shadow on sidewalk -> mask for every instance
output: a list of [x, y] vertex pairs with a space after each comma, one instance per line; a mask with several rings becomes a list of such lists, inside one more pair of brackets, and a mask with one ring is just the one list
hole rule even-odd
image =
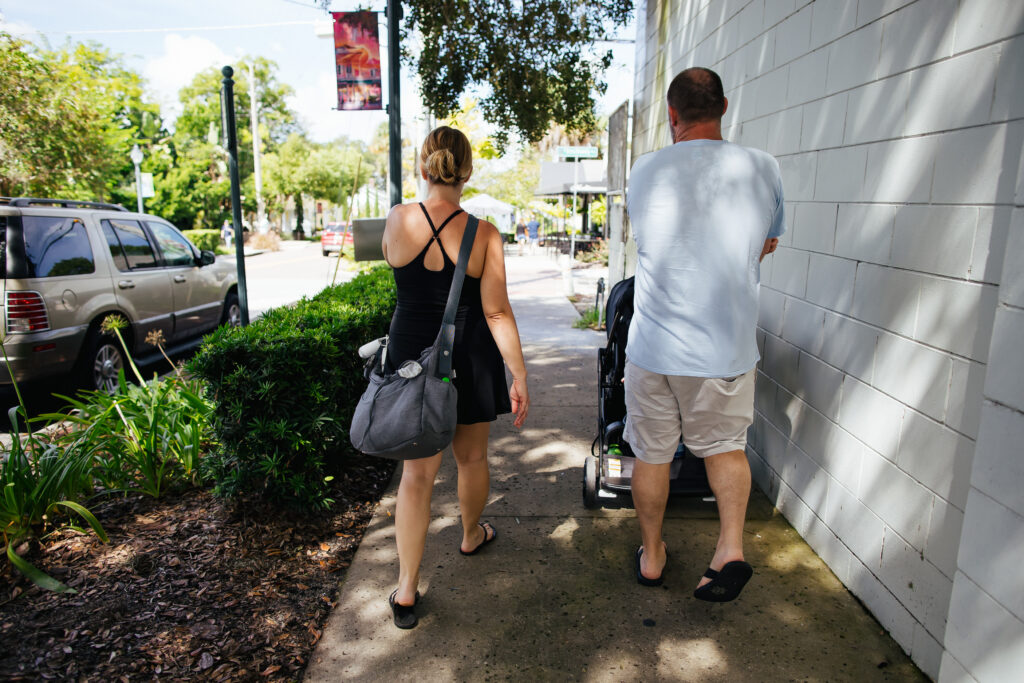
[[305, 679], [312, 681], [359, 680], [430, 681], [509, 680], [671, 680], [694, 681], [832, 680], [925, 680], [902, 652], [760, 493], [754, 493], [747, 523], [747, 556], [757, 574], [738, 601], [721, 606], [693, 600], [691, 594], [713, 551], [718, 525], [714, 505], [697, 499], [672, 499], [664, 527], [671, 558], [663, 588], [646, 588], [636, 584], [631, 563], [639, 535], [631, 508], [584, 510], [581, 495], [581, 468], [596, 430], [596, 357], [588, 349], [533, 345], [529, 354], [532, 408], [521, 433], [504, 416], [493, 427], [491, 445], [492, 490], [485, 516], [500, 532], [497, 541], [478, 556], [464, 557], [457, 552], [461, 534], [455, 488], [455, 465], [447, 453], [436, 485], [421, 578], [420, 625], [409, 632], [394, 628], [386, 599], [396, 583], [398, 570], [394, 539], [394, 488], [384, 497], [353, 562]]

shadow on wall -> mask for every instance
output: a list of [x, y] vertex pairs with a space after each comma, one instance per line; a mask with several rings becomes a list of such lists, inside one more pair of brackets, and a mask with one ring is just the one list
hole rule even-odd
[[[885, 26], [905, 30], [898, 44], [883, 42], [878, 67], [865, 58], [863, 78], [816, 102], [785, 102], [802, 111], [799, 149], [774, 149], [787, 173], [787, 192], [796, 208], [788, 238], [769, 266], [759, 338], [763, 353], [752, 447], [768, 467], [759, 473], [770, 496], [840, 576], [883, 620], [903, 646], [922, 641], [922, 657], [941, 653], [967, 492], [1001, 265], [1019, 166], [1024, 125], [1012, 123], [996, 75], [1015, 66], [1000, 64], [1000, 43], [890, 77], [887, 73], [945, 58], [954, 48], [955, 19], [939, 12], [913, 25], [889, 21]], [[783, 120], [772, 116], [764, 131], [769, 149], [783, 145], [772, 125]], [[754, 129], [766, 116], [741, 121], [737, 108], [734, 129]], [[923, 2], [897, 12], [927, 12]], [[900, 604], [914, 619], [898, 616]], [[883, 30], [868, 24], [857, 32]], [[733, 99], [747, 105], [742, 90]], [[937, 659], [925, 668], [937, 671]]]

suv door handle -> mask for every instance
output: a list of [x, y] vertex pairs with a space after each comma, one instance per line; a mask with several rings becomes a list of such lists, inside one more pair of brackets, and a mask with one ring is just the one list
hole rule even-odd
[[118, 287], [122, 289], [127, 289], [134, 288], [135, 286], [134, 282], [130, 280], [122, 280], [118, 282]]
[[175, 275], [173, 278], [174, 282], [176, 282], [181, 283], [186, 281], [186, 277], [183, 275]]

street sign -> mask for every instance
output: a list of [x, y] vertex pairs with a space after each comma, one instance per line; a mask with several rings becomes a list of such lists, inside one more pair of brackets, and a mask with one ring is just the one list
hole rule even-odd
[[151, 198], [155, 196], [155, 191], [153, 177], [153, 173], [141, 173], [141, 196], [145, 198]]
[[557, 156], [571, 158], [598, 158], [598, 148], [595, 146], [557, 146]]

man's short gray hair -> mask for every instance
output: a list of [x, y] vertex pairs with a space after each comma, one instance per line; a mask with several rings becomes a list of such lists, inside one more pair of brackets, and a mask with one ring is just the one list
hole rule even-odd
[[683, 121], [693, 122], [720, 119], [725, 111], [725, 97], [721, 79], [717, 73], [704, 67], [691, 67], [679, 73], [672, 81], [668, 89], [667, 102]]

